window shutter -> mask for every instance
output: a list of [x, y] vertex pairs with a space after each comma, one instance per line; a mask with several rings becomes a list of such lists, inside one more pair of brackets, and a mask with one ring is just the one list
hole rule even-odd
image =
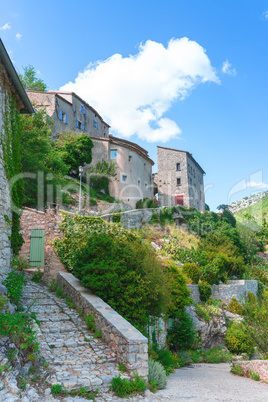
[[96, 127], [97, 129], [98, 131], [98, 121]]
[[66, 124], [68, 124], [68, 114], [66, 112]]
[[79, 128], [79, 120], [77, 120], [76, 125], [77, 128]]
[[83, 106], [83, 114], [85, 114], [85, 106]]
[[84, 132], [84, 124], [82, 124], [82, 129]]
[[82, 113], [83, 109], [82, 103], [80, 106], [80, 113]]
[[59, 120], [62, 120], [62, 110], [60, 108], [59, 113]]

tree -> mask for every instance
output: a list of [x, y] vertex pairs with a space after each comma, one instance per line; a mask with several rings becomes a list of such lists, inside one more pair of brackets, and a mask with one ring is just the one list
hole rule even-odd
[[46, 91], [47, 87], [47, 86], [42, 79], [38, 79], [35, 74], [37, 74], [35, 68], [31, 65], [27, 65], [29, 66], [23, 67], [24, 73], [22, 74], [18, 74], [21, 81], [25, 89], [28, 90], [42, 91], [42, 92]]
[[[43, 186], [39, 190], [44, 191], [44, 202], [46, 206], [47, 194], [47, 189], [46, 182], [49, 177], [49, 184], [54, 186], [59, 183], [64, 175], [67, 174], [69, 168], [60, 158], [60, 156], [55, 151], [50, 138], [50, 128], [51, 122], [49, 118], [46, 114], [45, 110], [37, 110], [33, 116], [27, 115], [22, 115], [20, 116], [22, 128], [21, 131], [21, 150], [22, 172], [27, 173], [32, 175], [32, 178], [26, 176], [24, 181], [25, 191], [25, 196], [22, 204], [25, 206], [36, 208], [38, 204], [38, 176], [39, 178], [39, 183]], [[46, 181], [42, 184], [43, 176]], [[55, 196], [55, 192], [54, 190], [53, 202]]]
[[100, 161], [96, 165], [89, 168], [90, 176], [90, 187], [97, 191], [97, 193], [104, 192], [105, 194], [109, 194], [109, 184], [111, 180], [111, 178], [115, 178], [117, 175], [116, 167], [117, 167], [115, 162], [111, 161], [110, 163], [104, 160]]
[[92, 160], [92, 153], [93, 143], [89, 136], [85, 134], [80, 135], [75, 132], [71, 131], [65, 131], [59, 135], [58, 140], [54, 143], [55, 150], [57, 154], [64, 163], [70, 168], [68, 173], [70, 176], [77, 177], [78, 171], [79, 166], [84, 166], [84, 164], [90, 164]]
[[228, 208], [230, 206], [226, 204], [221, 204], [215, 209], [220, 210], [224, 210]]

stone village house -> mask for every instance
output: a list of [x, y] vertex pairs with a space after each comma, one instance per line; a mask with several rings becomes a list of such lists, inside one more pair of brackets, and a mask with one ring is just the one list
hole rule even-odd
[[[30, 101], [21, 83], [14, 67], [0, 38], [0, 129], [4, 136], [4, 122], [6, 106], [9, 100], [9, 95], [14, 98], [21, 113], [25, 113], [32, 114], [34, 111]], [[2, 277], [7, 274], [10, 267], [11, 250], [9, 237], [10, 235], [10, 229], [5, 218], [7, 217], [11, 220], [12, 216], [11, 205], [11, 200], [10, 196], [9, 185], [4, 168], [3, 159], [3, 151], [1, 141], [0, 144], [0, 282]]]
[[205, 201], [203, 176], [205, 172], [189, 152], [180, 150], [158, 146], [158, 172], [154, 176], [154, 180], [156, 184], [158, 192], [158, 199], [161, 206], [168, 206], [170, 207], [180, 205], [187, 207], [193, 207], [200, 211], [205, 211]]
[[28, 96], [36, 108], [45, 108], [47, 113], [53, 121], [51, 136], [54, 142], [60, 133], [69, 130], [76, 131], [80, 134], [84, 133], [90, 136], [94, 145], [92, 159], [92, 166], [103, 159], [108, 162], [113, 161], [117, 163], [117, 176], [110, 186], [110, 194], [116, 198], [121, 200], [135, 208], [137, 200], [144, 198], [153, 198], [152, 166], [155, 164], [149, 157], [146, 150], [134, 143], [123, 139], [117, 138], [109, 134], [109, 130], [110, 126], [106, 123], [95, 109], [73, 92], [49, 91], [45, 92], [31, 91], [27, 91]]

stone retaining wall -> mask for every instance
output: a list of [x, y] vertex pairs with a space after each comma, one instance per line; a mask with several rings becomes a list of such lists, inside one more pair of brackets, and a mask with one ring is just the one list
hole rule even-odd
[[79, 280], [74, 277], [71, 273], [67, 273], [59, 272], [57, 276], [57, 283], [63, 287], [63, 292], [67, 295], [72, 298], [77, 307], [82, 308], [86, 315], [90, 313], [94, 316], [97, 330], [101, 329], [103, 338], [116, 352], [117, 356], [117, 360], [125, 365], [131, 376], [133, 376], [135, 371], [142, 377], [147, 378], [148, 374], [148, 339], [145, 337], [127, 321], [116, 312], [106, 303], [100, 298], [81, 286]]
[[268, 383], [268, 361], [266, 360], [253, 360], [249, 361], [241, 361], [233, 362], [234, 365], [238, 365], [242, 368], [243, 372], [244, 375], [247, 376], [249, 370], [259, 375], [260, 376], [260, 380]]
[[256, 280], [230, 280], [226, 282], [228, 284], [213, 285], [212, 288], [213, 293], [212, 298], [219, 300], [225, 301], [226, 302], [230, 302], [232, 298], [236, 298], [238, 301], [242, 301], [248, 294], [248, 292], [252, 292], [256, 297], [258, 290], [258, 284]]
[[191, 294], [192, 295], [190, 295], [194, 302], [195, 303], [200, 303], [200, 297], [199, 286], [196, 284], [187, 284], [187, 288], [190, 290]]
[[[227, 303], [229, 303], [233, 297], [239, 301], [243, 301], [248, 294], [250, 292], [257, 296], [258, 288], [258, 284], [256, 280], [228, 280], [226, 284], [212, 285], [212, 298], [217, 300], [221, 300]], [[200, 295], [199, 288], [197, 284], [188, 284], [187, 287], [191, 292], [191, 296], [195, 304], [200, 302]]]

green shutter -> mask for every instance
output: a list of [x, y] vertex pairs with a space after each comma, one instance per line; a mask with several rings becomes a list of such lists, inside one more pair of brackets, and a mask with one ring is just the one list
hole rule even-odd
[[37, 229], [35, 230], [31, 230], [30, 254], [30, 258], [29, 263], [30, 266], [40, 266], [40, 267], [44, 266], [44, 230]]

